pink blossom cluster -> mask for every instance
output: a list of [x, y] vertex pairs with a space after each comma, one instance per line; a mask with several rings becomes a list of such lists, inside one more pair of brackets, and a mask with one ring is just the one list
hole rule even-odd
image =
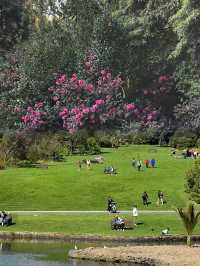
[[94, 125], [95, 123], [100, 124], [104, 124], [110, 119], [114, 119], [119, 112], [119, 108], [123, 109], [123, 101], [121, 96], [120, 102], [119, 100], [117, 101], [121, 103], [115, 107], [116, 103], [117, 90], [119, 94], [120, 87], [122, 83], [120, 76], [118, 76], [113, 80], [111, 73], [107, 71], [102, 70], [99, 78], [96, 83], [92, 84], [83, 79], [79, 79], [77, 74], [74, 73], [70, 79], [66, 79], [66, 75], [62, 75], [57, 78], [55, 83], [55, 87], [51, 87], [48, 91], [50, 92], [52, 105], [58, 109], [58, 116], [61, 120], [64, 128], [71, 132], [77, 130], [77, 129], [90, 124]]
[[169, 80], [169, 77], [167, 75], [163, 75], [159, 77], [159, 83], [165, 82]]
[[[125, 119], [134, 120], [138, 120], [142, 118], [146, 121], [152, 121], [157, 115], [149, 109], [144, 111], [139, 109], [134, 103], [126, 103], [123, 96], [122, 85], [122, 79], [120, 75], [113, 78], [111, 72], [103, 70], [91, 82], [86, 79], [82, 79], [75, 73], [69, 78], [64, 74], [58, 76], [55, 81], [55, 84], [48, 89], [49, 95], [49, 99], [44, 102], [41, 100], [35, 103], [34, 107], [27, 107], [25, 114], [21, 118], [22, 123], [29, 128], [36, 128], [41, 126], [46, 121], [52, 121], [52, 116], [54, 123], [56, 122], [56, 127], [58, 124], [72, 134], [82, 127], [97, 127], [105, 124], [110, 125], [111, 121], [120, 124]], [[85, 62], [88, 71], [90, 72], [94, 70], [92, 62], [96, 60], [95, 55], [90, 54], [87, 59], [90, 60]], [[91, 60], [91, 66], [89, 63]]]
[[[26, 109], [26, 113], [21, 118], [22, 123], [23, 123], [29, 128], [37, 128], [41, 126], [41, 125], [45, 123], [44, 119], [47, 114], [43, 111], [39, 109], [42, 107], [44, 107], [43, 106], [42, 102], [35, 104], [36, 108], [35, 109], [30, 106]], [[39, 105], [40, 107], [37, 106]]]
[[126, 105], [126, 108], [128, 112], [132, 111], [136, 108], [135, 104], [131, 103], [130, 103]]

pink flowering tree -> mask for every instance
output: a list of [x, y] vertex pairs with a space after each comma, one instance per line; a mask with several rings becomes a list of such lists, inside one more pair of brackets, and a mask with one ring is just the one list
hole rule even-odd
[[[79, 79], [77, 75], [73, 74], [71, 78], [67, 78], [65, 74], [58, 77], [55, 82], [55, 85], [48, 89], [49, 93], [49, 100], [36, 102], [33, 107], [29, 106], [23, 111], [24, 113], [21, 117], [22, 126], [30, 128], [37, 128], [48, 124], [55, 127], [62, 127], [71, 133], [75, 132], [81, 128], [95, 129], [105, 127], [112, 127], [119, 126], [126, 121], [141, 120], [141, 118], [145, 121], [151, 121], [155, 119], [157, 115], [157, 111], [153, 111], [148, 108], [141, 110], [133, 103], [126, 103], [123, 97], [122, 84], [122, 80], [120, 76], [113, 78], [110, 72], [103, 70], [95, 84], [90, 83], [87, 80]], [[16, 106], [15, 111], [20, 113], [20, 107]]]
[[[23, 115], [21, 115], [21, 126], [28, 128], [38, 128], [42, 126], [51, 127], [61, 127], [72, 133], [76, 132], [78, 129], [85, 128], [93, 130], [104, 127], [108, 128], [121, 127], [123, 123], [128, 123], [136, 120], [151, 121], [157, 118], [157, 112], [149, 108], [140, 108], [133, 103], [126, 103], [122, 87], [122, 79], [120, 75], [113, 77], [110, 71], [103, 70], [99, 71], [95, 54], [89, 53], [86, 56], [84, 64], [86, 79], [80, 79], [77, 74], [73, 74], [69, 79], [65, 74], [58, 75], [54, 84], [48, 89], [49, 97], [44, 100], [40, 100], [33, 105], [22, 110]], [[15, 106], [16, 112], [21, 113], [20, 106]]]

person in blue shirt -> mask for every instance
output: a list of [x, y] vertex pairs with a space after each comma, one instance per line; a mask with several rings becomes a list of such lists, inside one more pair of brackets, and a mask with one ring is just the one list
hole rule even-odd
[[151, 163], [152, 168], [155, 168], [156, 162], [154, 158], [153, 160], [152, 158]]

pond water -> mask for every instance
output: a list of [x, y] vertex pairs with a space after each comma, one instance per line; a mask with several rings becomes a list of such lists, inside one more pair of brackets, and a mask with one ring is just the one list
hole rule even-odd
[[[73, 242], [69, 243], [59, 242], [60, 243], [54, 242], [17, 242], [15, 241], [9, 242], [0, 242], [0, 266], [113, 266], [117, 264], [99, 262], [95, 262], [76, 260], [69, 259], [67, 255], [69, 250], [74, 248], [75, 243], [79, 248], [83, 248], [91, 246], [95, 246], [95, 243], [87, 243], [83, 242], [79, 243], [78, 242], [74, 243]], [[120, 264], [120, 266], [126, 266], [129, 264]]]

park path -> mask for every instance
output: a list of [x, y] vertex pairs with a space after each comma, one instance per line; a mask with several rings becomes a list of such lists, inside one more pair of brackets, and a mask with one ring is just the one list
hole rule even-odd
[[[94, 211], [96, 210], [88, 211], [72, 211], [74, 210], [66, 211], [62, 210], [46, 211], [40, 211], [42, 210], [37, 211], [33, 211], [27, 210], [29, 211], [9, 211], [12, 213], [23, 215], [46, 215], [50, 214], [59, 215], [76, 215], [85, 214], [89, 215], [100, 214], [108, 214], [108, 212], [106, 211]], [[139, 213], [142, 214], [153, 214], [157, 215], [161, 214], [166, 215], [170, 214], [174, 214], [177, 212], [173, 210], [139, 210]], [[123, 214], [132, 214], [132, 211], [128, 210], [118, 210], [118, 213]]]

